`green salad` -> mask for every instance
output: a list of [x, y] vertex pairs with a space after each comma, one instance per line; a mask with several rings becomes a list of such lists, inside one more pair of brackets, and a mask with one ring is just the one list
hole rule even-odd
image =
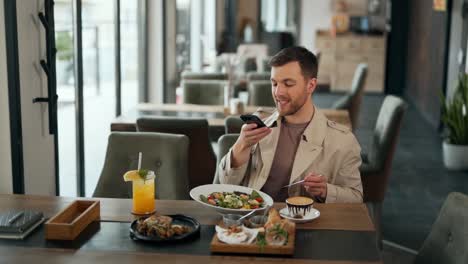
[[264, 207], [264, 200], [258, 192], [254, 190], [250, 195], [245, 193], [239, 192], [213, 192], [207, 196], [203, 195], [200, 195], [200, 200], [211, 205], [225, 208], [234, 209], [255, 209], [259, 208]]

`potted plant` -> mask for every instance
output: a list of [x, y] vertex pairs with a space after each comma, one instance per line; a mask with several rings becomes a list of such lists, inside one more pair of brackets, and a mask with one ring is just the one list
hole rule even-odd
[[461, 74], [455, 91], [451, 100], [446, 100], [445, 96], [441, 96], [442, 102], [442, 107], [441, 120], [445, 126], [445, 138], [443, 142], [443, 157], [445, 166], [449, 169], [454, 170], [463, 170], [468, 169], [468, 115], [467, 111], [468, 105], [468, 75], [464, 74]]

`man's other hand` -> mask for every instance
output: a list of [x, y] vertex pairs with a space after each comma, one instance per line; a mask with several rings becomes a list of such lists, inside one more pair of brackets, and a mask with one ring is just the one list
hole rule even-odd
[[324, 199], [327, 197], [327, 178], [320, 174], [310, 173], [305, 177], [305, 180], [303, 184], [305, 188], [306, 191], [313, 196], [318, 196]]

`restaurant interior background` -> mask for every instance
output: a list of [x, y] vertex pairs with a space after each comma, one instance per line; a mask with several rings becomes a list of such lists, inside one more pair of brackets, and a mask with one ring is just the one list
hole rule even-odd
[[39, 64], [47, 46], [44, 28], [36, 14], [43, 8], [43, 0], [25, 1], [0, 1], [0, 25], [0, 149], [0, 192], [73, 196], [92, 196], [103, 165], [111, 121], [132, 109], [140, 102], [173, 103], [180, 101], [180, 84], [182, 71], [207, 72], [221, 71], [216, 66], [216, 61], [222, 53], [238, 53], [239, 44], [266, 43], [269, 56], [290, 45], [301, 45], [312, 51], [320, 51], [319, 80], [328, 83], [328, 88], [316, 95], [316, 103], [324, 108], [349, 90], [355, 68], [361, 61], [370, 65], [359, 125], [355, 132], [364, 150], [371, 140], [377, 113], [385, 95], [392, 94], [402, 97], [410, 104], [402, 128], [383, 209], [383, 239], [416, 250], [427, 235], [444, 199], [450, 191], [468, 192], [467, 172], [452, 172], [443, 168], [440, 111], [440, 93], [452, 96], [460, 69], [464, 67], [468, 26], [462, 14], [463, 0], [445, 1], [445, 8], [437, 11], [432, 0], [347, 0], [344, 12], [352, 18], [348, 32], [334, 35], [330, 27], [332, 19], [339, 13], [334, 0], [119, 0], [111, 1], [89, 0], [56, 0], [54, 33], [56, 48], [57, 125], [55, 135], [50, 135], [48, 104], [31, 103], [33, 98], [48, 96], [47, 79]]

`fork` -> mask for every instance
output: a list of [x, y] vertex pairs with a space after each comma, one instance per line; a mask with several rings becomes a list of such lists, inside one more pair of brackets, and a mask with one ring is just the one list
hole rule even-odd
[[305, 178], [304, 180], [301, 180], [296, 182], [282, 187], [282, 188], [286, 188], [291, 186], [305, 182]]

